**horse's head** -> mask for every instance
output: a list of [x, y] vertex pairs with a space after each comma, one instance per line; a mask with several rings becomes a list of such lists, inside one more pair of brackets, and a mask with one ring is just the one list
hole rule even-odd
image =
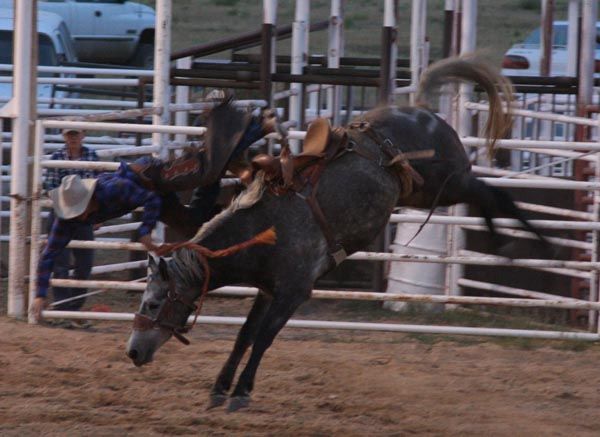
[[167, 341], [173, 335], [186, 344], [187, 340], [181, 334], [186, 331], [185, 326], [189, 315], [195, 309], [193, 289], [176, 274], [177, 268], [175, 260], [166, 261], [161, 257], [157, 263], [151, 255], [149, 261], [150, 273], [140, 307], [134, 318], [133, 330], [127, 344], [126, 353], [136, 366], [141, 366], [152, 361], [155, 351]]

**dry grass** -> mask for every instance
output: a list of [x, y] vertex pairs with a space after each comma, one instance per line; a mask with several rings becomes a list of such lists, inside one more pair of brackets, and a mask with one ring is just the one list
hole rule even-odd
[[[262, 9], [259, 2], [248, 2], [240, 0], [178, 0], [173, 2], [173, 49], [176, 50], [249, 31], [259, 30], [262, 19]], [[513, 44], [522, 40], [532, 30], [539, 25], [540, 19], [539, 7], [526, 0], [481, 0], [479, 4], [477, 46], [485, 52], [492, 61], [499, 63], [504, 52]], [[347, 0], [345, 12], [346, 54], [350, 56], [377, 56], [380, 49], [383, 1], [377, 0]], [[434, 59], [440, 56], [443, 36], [444, 0], [429, 0], [428, 5], [428, 34], [431, 44], [431, 54]], [[410, 0], [399, 0], [398, 42], [401, 57], [408, 57], [410, 34]], [[311, 21], [328, 19], [330, 4], [329, 0], [312, 0], [311, 5]], [[293, 18], [295, 1], [279, 1], [278, 24], [289, 24]], [[317, 32], [310, 37], [311, 53], [325, 53], [327, 32]], [[557, 0], [556, 5], [556, 19], [566, 18], [567, 0]], [[278, 44], [279, 53], [289, 53], [289, 41]], [[154, 5], [154, 0], [144, 0], [146, 4]]]

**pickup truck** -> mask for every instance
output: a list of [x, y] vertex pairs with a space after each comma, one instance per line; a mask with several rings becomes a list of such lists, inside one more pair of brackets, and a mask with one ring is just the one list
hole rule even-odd
[[60, 15], [67, 25], [72, 36], [78, 60], [82, 62], [104, 63], [126, 65], [133, 65], [149, 69], [153, 68], [155, 13], [152, 8], [143, 4], [125, 0], [47, 0], [38, 2], [39, 11], [47, 11]]
[[[37, 23], [38, 37], [38, 61], [40, 66], [59, 66], [64, 63], [71, 63], [76, 62], [75, 50], [72, 44], [72, 39], [64, 20], [59, 15], [39, 10]], [[10, 8], [2, 8], [0, 2], [0, 64], [13, 64], [13, 48], [14, 10]], [[12, 68], [0, 67], [0, 108], [11, 99], [12, 92]], [[48, 107], [48, 103], [42, 100], [52, 97], [70, 97], [64, 91], [57, 92], [53, 84], [38, 84], [37, 91], [40, 107]], [[57, 76], [53, 73], [41, 72], [38, 76]]]
[[[540, 38], [541, 31], [539, 27], [527, 36], [523, 42], [513, 45], [505, 54], [503, 61], [503, 74], [510, 76], [539, 76], [541, 59]], [[553, 21], [553, 44], [551, 58], [551, 67], [550, 76], [565, 76], [567, 72], [568, 55], [567, 50], [568, 21]], [[596, 67], [595, 74], [599, 73], [600, 61], [600, 44], [597, 44], [595, 53]], [[596, 23], [597, 31], [597, 35], [600, 36], [600, 22]]]

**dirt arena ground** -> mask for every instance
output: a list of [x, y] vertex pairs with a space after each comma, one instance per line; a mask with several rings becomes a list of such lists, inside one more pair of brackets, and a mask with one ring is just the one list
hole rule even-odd
[[228, 414], [224, 408], [206, 411], [208, 392], [233, 343], [237, 327], [199, 326], [192, 331], [190, 347], [171, 340], [157, 353], [155, 361], [144, 368], [135, 368], [123, 354], [130, 324], [97, 322], [91, 330], [69, 330], [44, 326], [32, 326], [0, 316], [0, 436], [215, 435], [260, 435], [363, 436], [367, 435], [502, 436], [597, 436], [600, 428], [600, 345], [530, 340], [499, 340], [479, 338], [421, 336], [400, 334], [297, 330], [285, 329], [262, 361], [250, 409]]

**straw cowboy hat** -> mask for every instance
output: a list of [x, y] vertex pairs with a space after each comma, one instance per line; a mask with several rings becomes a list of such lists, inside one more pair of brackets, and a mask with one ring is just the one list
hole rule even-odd
[[71, 219], [76, 217], [84, 212], [88, 205], [96, 187], [97, 179], [83, 179], [78, 175], [69, 175], [63, 178], [60, 186], [50, 191], [49, 195], [53, 202], [54, 213], [61, 219]]
[[66, 128], [62, 130], [62, 134], [64, 135], [69, 133], [72, 132], [79, 133], [83, 133], [83, 131], [82, 129], [70, 128]]

